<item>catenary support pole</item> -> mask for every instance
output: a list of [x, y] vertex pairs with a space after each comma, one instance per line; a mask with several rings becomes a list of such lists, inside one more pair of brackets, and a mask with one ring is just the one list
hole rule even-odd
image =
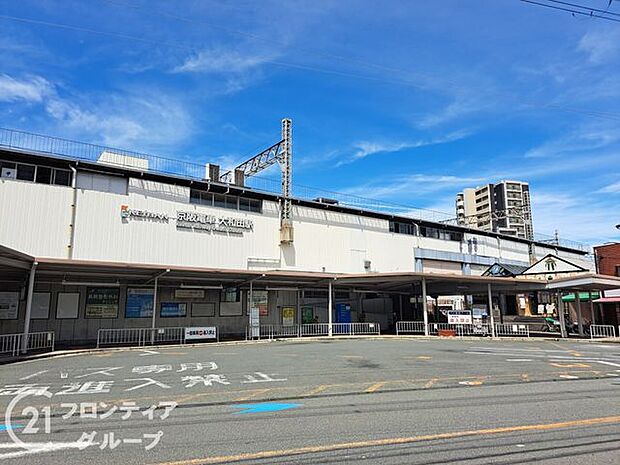
[[494, 339], [496, 336], [496, 332], [494, 316], [493, 308], [492, 295], [492, 288], [490, 283], [489, 282], [487, 286], [488, 302], [488, 306], [490, 318], [491, 330], [491, 334]]
[[333, 301], [332, 282], [331, 279], [328, 283], [328, 335], [330, 338], [333, 334]]
[[576, 310], [578, 326], [578, 332], [580, 337], [584, 337], [583, 320], [581, 305], [581, 302], [580, 293], [578, 290], [576, 293], [575, 291], [576, 298], [575, 303], [576, 301]]
[[561, 337], [564, 338], [568, 337], [568, 336], [565, 323], [565, 318], [562, 297], [562, 293], [558, 291], [557, 298], [558, 318], [560, 323]]
[[427, 293], [426, 280], [423, 276], [421, 285], [422, 289], [422, 307], [423, 311], [424, 329], [425, 336], [429, 335], [428, 315], [427, 300]]
[[27, 295], [25, 316], [24, 325], [24, 330], [22, 339], [21, 344], [21, 352], [25, 354], [27, 352], [29, 335], [30, 324], [34, 286], [37, 264], [39, 263], [35, 261], [32, 265], [29, 277]]

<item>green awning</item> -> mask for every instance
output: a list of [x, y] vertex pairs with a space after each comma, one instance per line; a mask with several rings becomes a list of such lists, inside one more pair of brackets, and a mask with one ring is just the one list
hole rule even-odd
[[[572, 302], [576, 300], [576, 294], [572, 293], [574, 294], [569, 294], [562, 296], [562, 301], [567, 302]], [[586, 292], [580, 292], [579, 295], [581, 301], [589, 301], [590, 299], [590, 293]], [[591, 294], [593, 299], [597, 299], [601, 296], [599, 292], [592, 292]]]

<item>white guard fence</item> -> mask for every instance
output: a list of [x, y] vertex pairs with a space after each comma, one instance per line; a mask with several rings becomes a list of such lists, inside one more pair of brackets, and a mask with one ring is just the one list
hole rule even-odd
[[[490, 324], [461, 324], [439, 323], [429, 323], [429, 335], [436, 335], [442, 330], [455, 331], [456, 336], [478, 336], [491, 334], [491, 328]], [[530, 337], [529, 327], [524, 324], [495, 324], [496, 336], [513, 336]], [[396, 325], [396, 334], [424, 334], [424, 321], [399, 321]]]
[[176, 343], [181, 344], [185, 343], [185, 327], [167, 327], [163, 328], [132, 328], [110, 329], [99, 329], [97, 336], [97, 347], [120, 345], [131, 346], [141, 346], [171, 343]]
[[[616, 336], [615, 327], [611, 325], [596, 325], [594, 324], [590, 326], [590, 333], [591, 339], [598, 338], [615, 338]], [[620, 325], [618, 328], [620, 335]]]
[[[52, 330], [47, 332], [36, 332], [28, 334], [28, 341], [26, 349], [28, 351], [39, 351], [54, 350], [55, 338], [55, 334]], [[0, 335], [0, 355], [8, 355], [15, 356], [20, 354], [24, 335], [21, 333], [19, 334], [10, 334]]]
[[[246, 339], [258, 338], [259, 339], [270, 339], [288, 337], [321, 336], [327, 336], [329, 333], [329, 323], [310, 323], [312, 324], [290, 325], [260, 325], [260, 329], [257, 333], [256, 328], [250, 327], [246, 328]], [[380, 323], [332, 323], [332, 335], [380, 335]]]

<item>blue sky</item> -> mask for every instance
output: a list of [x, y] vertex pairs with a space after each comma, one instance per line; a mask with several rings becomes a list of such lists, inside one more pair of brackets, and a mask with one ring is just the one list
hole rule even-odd
[[[594, 243], [620, 239], [614, 225], [620, 222], [620, 23], [578, 17], [512, 0], [320, 1], [254, 1], [38, 0], [0, 1], [0, 125], [195, 161], [234, 165], [278, 140], [282, 116], [293, 118], [294, 148], [294, 183], [454, 214], [454, 195], [463, 188], [507, 178], [531, 182], [535, 232], [550, 234], [557, 228], [561, 237]], [[580, 0], [595, 7], [606, 8], [607, 0]], [[620, 12], [620, 2], [610, 8]]]

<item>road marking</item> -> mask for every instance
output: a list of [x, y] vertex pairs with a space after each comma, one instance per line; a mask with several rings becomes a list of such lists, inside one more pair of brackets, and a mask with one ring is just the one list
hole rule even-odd
[[553, 430], [574, 427], [584, 427], [596, 425], [620, 423], [620, 416], [610, 416], [552, 423], [524, 425], [484, 429], [459, 431], [407, 437], [378, 439], [372, 440], [339, 443], [302, 447], [289, 449], [271, 450], [224, 456], [214, 456], [178, 461], [162, 462], [155, 465], [196, 465], [246, 461], [284, 457], [316, 453], [384, 446], [400, 445], [420, 442], [433, 441], [465, 437], [469, 437], [515, 433], [527, 431], [540, 431]]
[[382, 387], [387, 383], [385, 382], [377, 382], [369, 387], [364, 391], [367, 393], [372, 393], [376, 391]]
[[434, 379], [430, 379], [424, 386], [425, 389], [429, 389], [430, 388], [437, 382], [437, 378], [432, 378]]
[[555, 367], [562, 368], [589, 368], [592, 366], [591, 365], [583, 363], [556, 363], [550, 362], [550, 365]]
[[50, 370], [43, 370], [38, 372], [37, 372], [27, 376], [20, 378], [21, 381], [27, 380], [35, 377], [48, 371]]
[[433, 358], [430, 356], [418, 356], [417, 359], [424, 360], [429, 360]]
[[[139, 354], [140, 357], [147, 356], [156, 355], [160, 355], [160, 352], [158, 352], [154, 350], [143, 349], [139, 352], [143, 352]], [[170, 355], [169, 353], [168, 355]]]
[[364, 356], [354, 355], [342, 355], [339, 357], [344, 358], [354, 358], [359, 359], [364, 358]]
[[580, 379], [577, 376], [565, 374], [562, 374], [558, 376], [561, 378], [568, 379]]
[[243, 409], [240, 411], [235, 412], [232, 414], [240, 414], [263, 413], [274, 412], [292, 409], [297, 408], [302, 406], [302, 404], [288, 403], [260, 403], [256, 404], [244, 404], [234, 405], [230, 407]]
[[257, 390], [244, 396], [235, 399], [235, 401], [244, 401], [258, 396], [272, 390], [267, 388], [268, 389], [263, 389]]
[[530, 381], [529, 376], [529, 374], [525, 373], [524, 372], [521, 376], [522, 381], [527, 382], [529, 382]]
[[531, 362], [532, 360], [533, 359], [521, 358], [517, 358], [513, 359], [506, 359], [506, 361], [517, 362]]
[[[4, 453], [0, 453], [0, 459], [4, 459], [20, 457], [33, 454], [42, 453], [47, 453], [67, 449], [83, 447], [84, 442], [77, 441], [65, 443], [60, 442], [54, 443], [55, 442], [39, 443], [28, 443], [25, 450], [21, 445], [13, 443], [0, 443], [0, 450], [5, 449], [19, 449], [15, 451]], [[91, 445], [96, 445], [100, 443], [94, 441]]]
[[330, 387], [330, 385], [320, 385], [305, 394], [302, 394], [302, 396], [310, 396], [315, 395], [319, 393], [324, 391]]
[[464, 385], [471, 386], [475, 386], [482, 385], [483, 383], [483, 381], [479, 380], [474, 380], [470, 381], [459, 381], [459, 384]]
[[620, 364], [615, 363], [602, 360], [596, 360], [597, 363], [599, 363], [611, 366], [618, 367], [620, 368]]
[[4, 424], [0, 424], [0, 432], [5, 431], [9, 429], [13, 430], [14, 429], [18, 429], [22, 427], [21, 425], [13, 424], [9, 426], [9, 425]]

